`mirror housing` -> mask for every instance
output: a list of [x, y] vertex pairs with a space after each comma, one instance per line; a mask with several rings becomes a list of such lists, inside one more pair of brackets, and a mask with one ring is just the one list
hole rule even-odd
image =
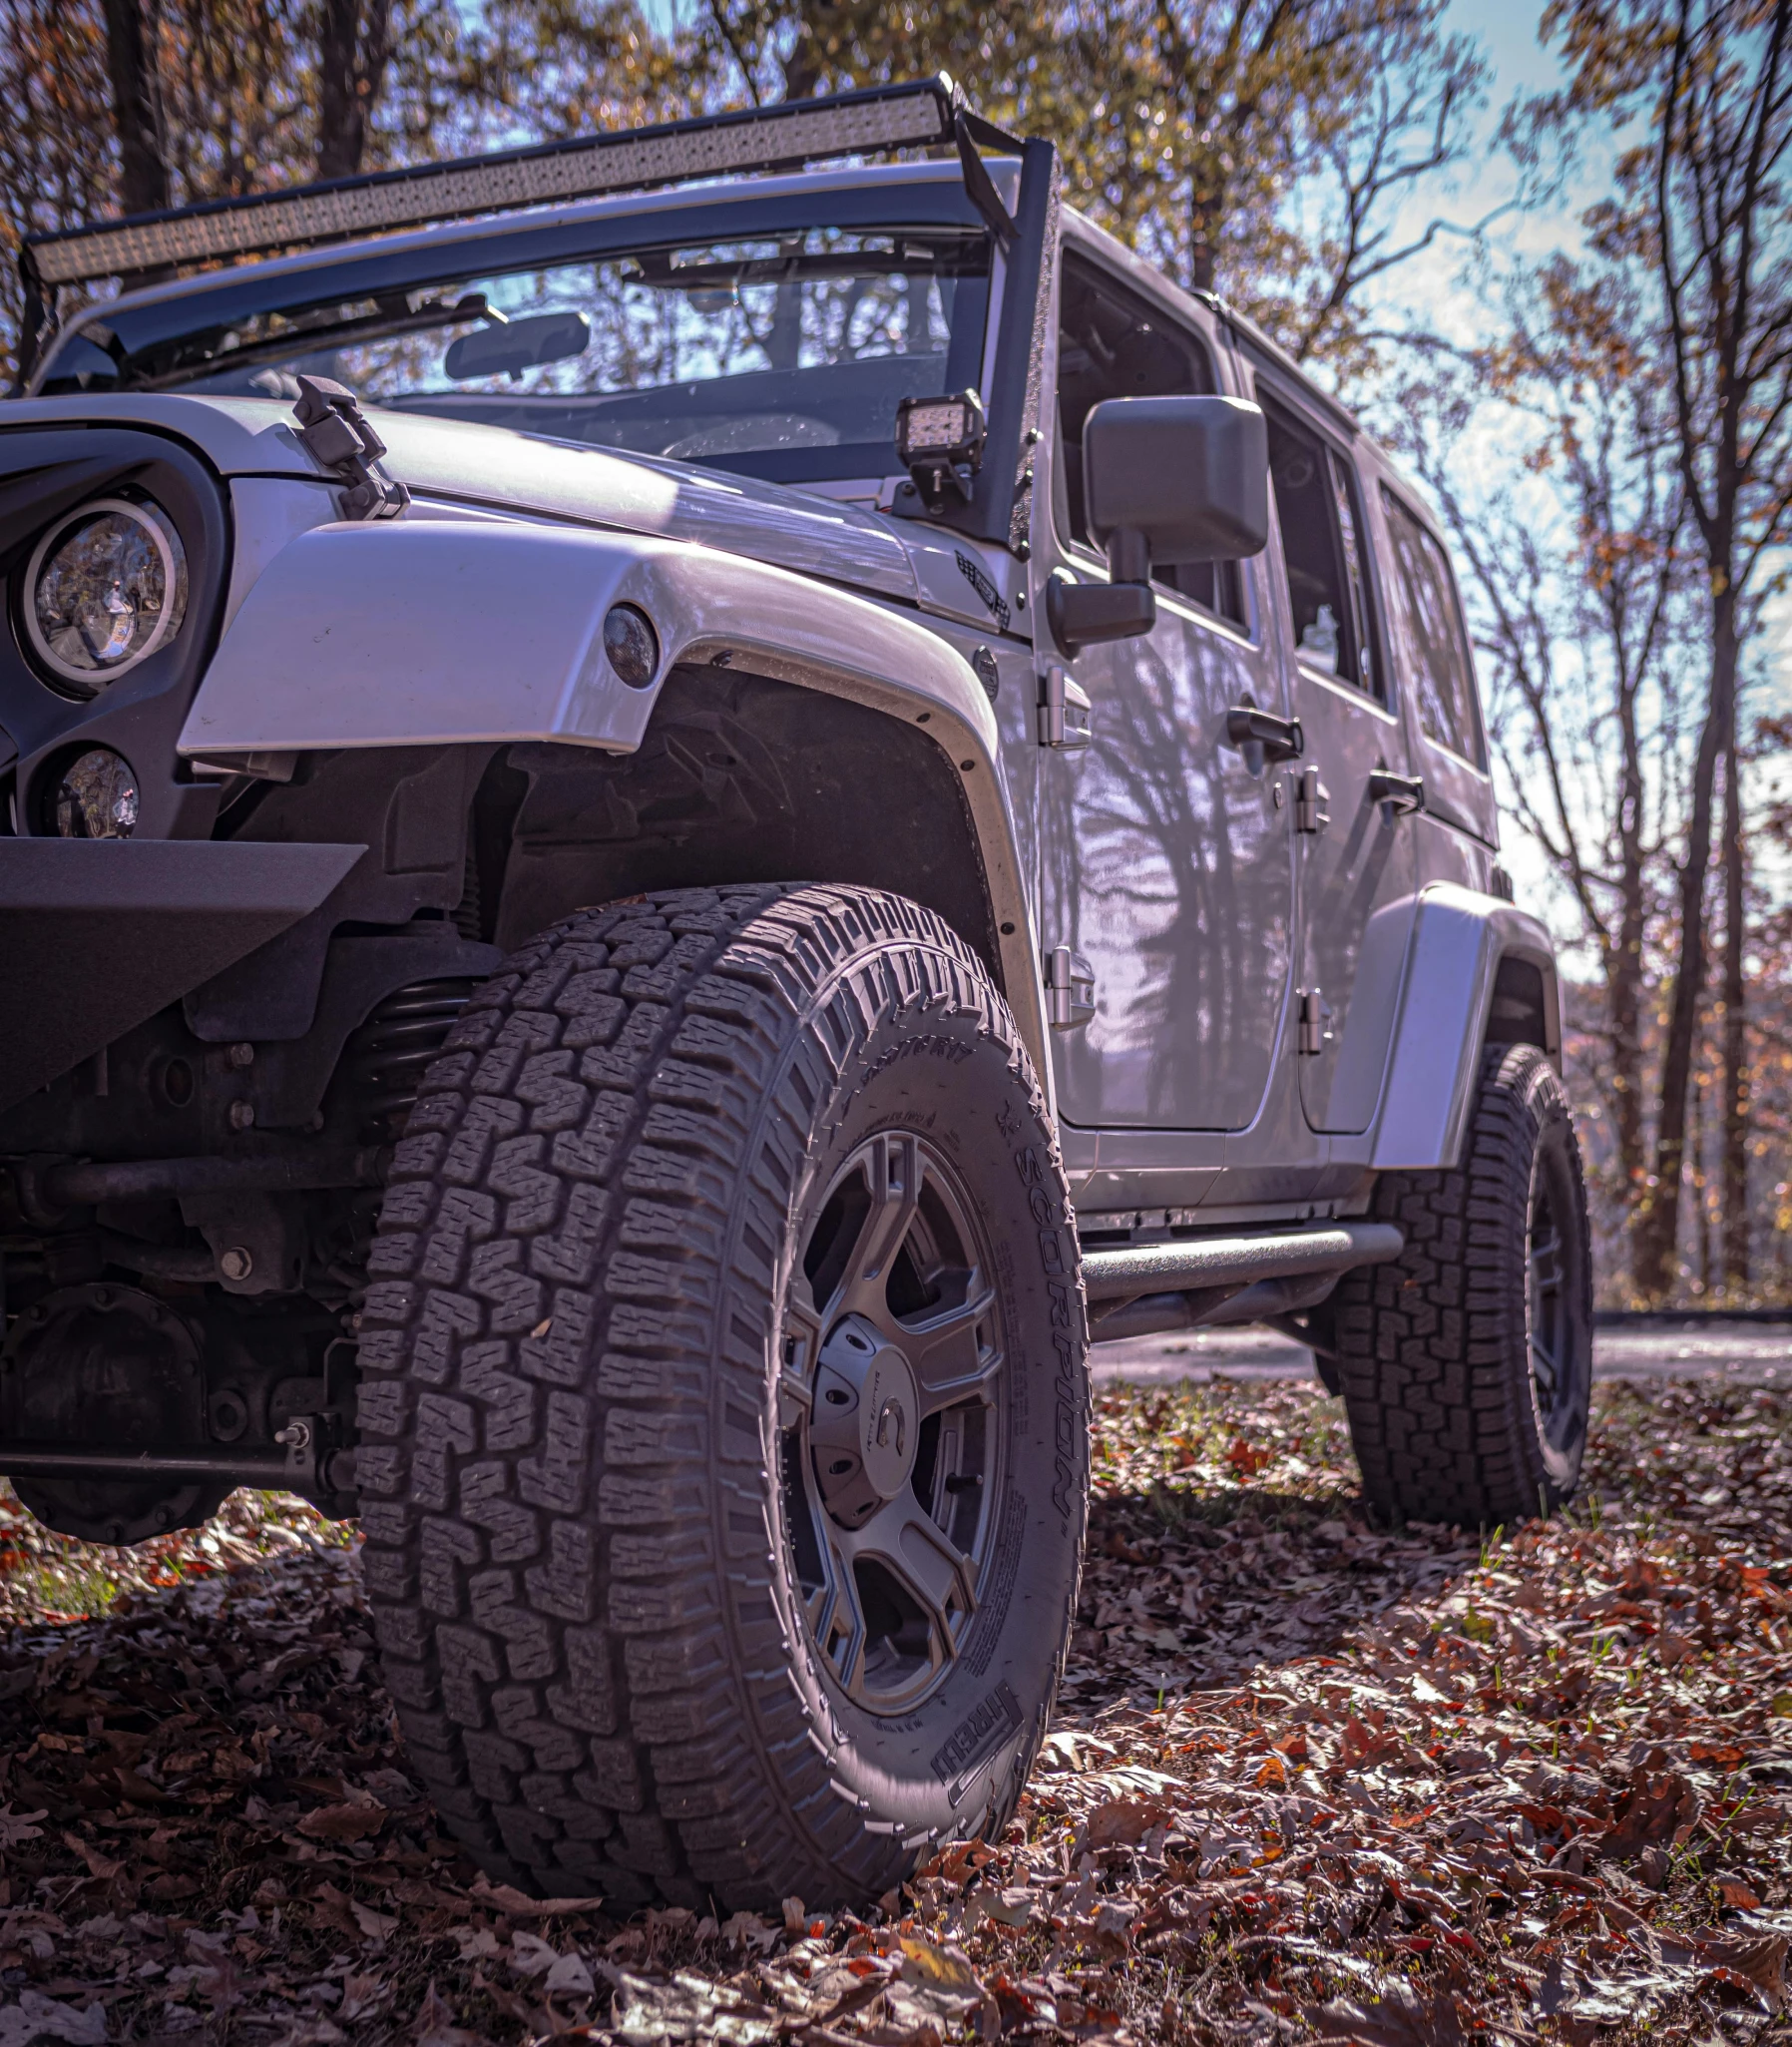
[[1084, 471], [1088, 529], [1107, 550], [1116, 580], [1145, 580], [1153, 563], [1165, 566], [1235, 560], [1261, 553], [1268, 540], [1268, 465], [1266, 423], [1259, 406], [1227, 396], [1160, 396], [1105, 400], [1091, 409], [1084, 428]]
[[1114, 580], [1107, 584], [1076, 584], [1060, 573], [1053, 576], [1046, 588], [1047, 621], [1054, 639], [1067, 656], [1073, 657], [1087, 646], [1148, 634], [1154, 627], [1156, 614], [1155, 595], [1145, 580]]
[[1268, 461], [1265, 419], [1257, 405], [1227, 396], [1171, 396], [1108, 399], [1091, 408], [1083, 430], [1084, 484], [1089, 531], [1108, 554], [1111, 581], [1107, 586], [1078, 585], [1054, 579], [1047, 591], [1048, 620], [1057, 643], [1072, 656], [1084, 646], [1146, 634], [1155, 623], [1155, 597], [1148, 585], [1153, 567], [1240, 559], [1261, 552], [1268, 540]]

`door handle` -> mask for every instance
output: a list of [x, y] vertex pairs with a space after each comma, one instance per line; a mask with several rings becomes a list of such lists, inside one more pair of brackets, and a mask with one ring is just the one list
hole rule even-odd
[[1299, 721], [1284, 719], [1247, 704], [1228, 708], [1226, 728], [1228, 743], [1238, 747], [1255, 745], [1261, 748], [1264, 761], [1273, 763], [1299, 758], [1304, 752], [1304, 735]]
[[1379, 768], [1368, 778], [1368, 798], [1372, 803], [1387, 802], [1396, 817], [1422, 811], [1425, 807], [1425, 790], [1422, 778], [1402, 775]]

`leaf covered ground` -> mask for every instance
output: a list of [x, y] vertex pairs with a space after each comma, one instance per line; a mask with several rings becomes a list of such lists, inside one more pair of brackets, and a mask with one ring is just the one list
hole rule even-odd
[[0, 2047], [38, 2040], [431, 2047], [657, 2040], [936, 2047], [955, 2041], [1362, 2042], [1362, 2047], [1658, 2040], [1707, 2047], [1792, 2036], [1782, 2016], [1792, 1890], [1792, 1392], [1695, 1380], [1601, 1387], [1586, 1490], [1571, 1516], [1483, 1543], [1431, 1528], [1377, 1533], [1362, 1515], [1339, 1408], [1312, 1386], [1214, 1384], [1098, 1395], [1097, 1495], [1080, 1623], [1057, 1725], [1014, 1826], [999, 1844], [955, 1847], [865, 1917], [816, 1915], [793, 1898], [778, 1921], [668, 1911], [617, 1922], [594, 1900], [544, 1903], [489, 1885], [446, 1838], [405, 1773], [356, 1586], [350, 1540], [287, 1499], [239, 1494], [207, 1530], [125, 1553], [60, 1542], [0, 1502]]

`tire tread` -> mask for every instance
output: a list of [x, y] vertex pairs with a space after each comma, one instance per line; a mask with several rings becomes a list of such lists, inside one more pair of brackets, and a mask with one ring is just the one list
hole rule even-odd
[[[362, 1318], [361, 1463], [367, 1583], [389, 1682], [415, 1763], [448, 1822], [496, 1874], [550, 1895], [601, 1893], [615, 1902], [777, 1901], [766, 1871], [809, 1898], [886, 1889], [915, 1859], [899, 1838], [872, 1835], [830, 1784], [829, 1743], [816, 1738], [788, 1669], [802, 1650], [752, 1583], [770, 1564], [763, 1507], [763, 1309], [788, 1187], [805, 1154], [807, 1121], [853, 1028], [843, 989], [780, 1076], [800, 1001], [868, 940], [909, 995], [977, 1008], [1013, 1046], [1013, 1024], [978, 960], [938, 917], [876, 891], [770, 885], [666, 891], [581, 913], [521, 948], [472, 999], [428, 1073], [393, 1169]], [[744, 1713], [721, 1602], [750, 1679]], [[753, 1119], [773, 1082], [789, 1094], [786, 1112]]]
[[[1399, 1260], [1347, 1275], [1327, 1305], [1352, 1441], [1370, 1503], [1386, 1517], [1488, 1528], [1556, 1510], [1572, 1489], [1559, 1486], [1544, 1465], [1530, 1389], [1525, 1267], [1533, 1157], [1549, 1124], [1568, 1124], [1581, 1232], [1585, 1230], [1584, 1197], [1566, 1093], [1543, 1052], [1529, 1045], [1495, 1045], [1485, 1055], [1459, 1169], [1381, 1175], [1371, 1213], [1401, 1228], [1407, 1244]], [[1590, 1326], [1590, 1300], [1579, 1303]]]

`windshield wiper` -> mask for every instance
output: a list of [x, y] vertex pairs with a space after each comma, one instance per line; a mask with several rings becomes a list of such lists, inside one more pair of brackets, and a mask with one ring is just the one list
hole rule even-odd
[[379, 312], [348, 320], [285, 329], [282, 333], [185, 360], [181, 366], [150, 375], [130, 376], [128, 362], [121, 380], [124, 387], [141, 390], [168, 388], [240, 365], [280, 357], [307, 354], [359, 341], [391, 337], [484, 319], [495, 324], [506, 324], [506, 315], [489, 304], [484, 293], [474, 291], [450, 305], [438, 302], [399, 314]]

